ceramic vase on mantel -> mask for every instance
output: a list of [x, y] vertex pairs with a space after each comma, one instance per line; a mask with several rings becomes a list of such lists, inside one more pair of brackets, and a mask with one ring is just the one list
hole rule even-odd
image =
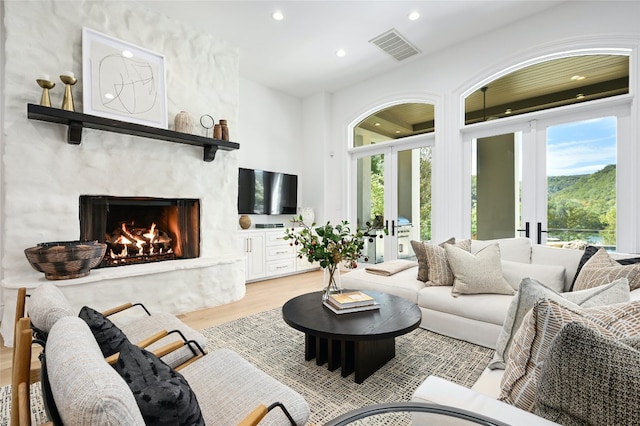
[[341, 294], [342, 290], [340, 274], [340, 269], [338, 264], [333, 264], [324, 268], [323, 273], [323, 281], [322, 302], [326, 301], [332, 294]]
[[192, 134], [192, 125], [193, 127], [192, 119], [188, 112], [184, 111], [180, 111], [180, 113], [176, 114], [174, 122], [175, 127], [175, 131], [185, 133]]

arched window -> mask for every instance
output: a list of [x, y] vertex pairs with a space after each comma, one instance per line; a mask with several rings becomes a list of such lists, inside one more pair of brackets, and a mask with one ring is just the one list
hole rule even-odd
[[385, 238], [372, 238], [366, 248], [368, 257], [372, 263], [399, 258], [414, 259], [415, 255], [410, 244], [410, 240], [429, 240], [431, 236], [431, 164], [435, 122], [434, 117], [435, 109], [432, 103], [407, 102], [379, 109], [360, 121], [353, 129], [353, 146], [351, 150], [353, 191], [355, 195], [352, 208], [355, 213], [358, 225], [365, 226], [367, 222], [375, 228], [372, 234], [378, 237], [386, 232]]
[[629, 93], [629, 55], [606, 55], [602, 54], [565, 57], [542, 62], [522, 68], [498, 78], [484, 85], [465, 99], [465, 124], [469, 124], [502, 118], [605, 98]]
[[[618, 193], [618, 174], [633, 165], [619, 156], [620, 144], [630, 144], [628, 140], [619, 140], [621, 122], [628, 117], [629, 110], [625, 103], [617, 101], [629, 94], [629, 54], [586, 54], [543, 61], [503, 75], [482, 85], [465, 99], [465, 141], [471, 142], [471, 234], [478, 239], [529, 236], [535, 243], [582, 248], [586, 245], [597, 245], [617, 250], [620, 225], [616, 210], [625, 194]], [[623, 199], [622, 205], [631, 205]]]

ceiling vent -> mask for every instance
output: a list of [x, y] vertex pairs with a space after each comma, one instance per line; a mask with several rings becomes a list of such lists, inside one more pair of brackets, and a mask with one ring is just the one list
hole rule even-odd
[[398, 61], [401, 61], [421, 52], [420, 50], [409, 42], [395, 29], [392, 29], [370, 40], [369, 42], [375, 45]]

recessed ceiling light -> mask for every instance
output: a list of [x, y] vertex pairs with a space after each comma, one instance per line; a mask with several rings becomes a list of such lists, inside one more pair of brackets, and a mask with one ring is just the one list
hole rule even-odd
[[340, 49], [336, 51], [336, 55], [339, 57], [343, 57], [346, 56], [346, 51], [344, 49]]
[[586, 96], [585, 95], [581, 93], [576, 95], [576, 99], [582, 99]]
[[412, 11], [408, 16], [409, 20], [414, 21], [420, 18], [420, 13], [416, 11]]
[[374, 125], [376, 126], [380, 126], [381, 124], [378, 122], [377, 121]]
[[396, 130], [395, 133], [398, 134], [402, 132], [400, 130]]
[[122, 50], [122, 56], [127, 58], [131, 58], [133, 57], [133, 53], [132, 52], [128, 50], [124, 50], [123, 52]]
[[511, 114], [512, 112], [513, 111], [509, 108], [505, 110], [505, 114]]
[[280, 11], [276, 11], [272, 14], [272, 18], [277, 21], [280, 21], [284, 19], [284, 16], [282, 12]]
[[580, 75], [575, 75], [571, 77], [572, 82], [573, 81], [578, 81], [583, 80], [587, 77]]

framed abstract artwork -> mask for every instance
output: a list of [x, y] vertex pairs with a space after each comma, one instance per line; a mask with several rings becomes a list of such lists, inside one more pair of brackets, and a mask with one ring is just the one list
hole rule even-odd
[[82, 39], [83, 113], [166, 129], [167, 125], [166, 76], [164, 56], [87, 28], [83, 26]]

